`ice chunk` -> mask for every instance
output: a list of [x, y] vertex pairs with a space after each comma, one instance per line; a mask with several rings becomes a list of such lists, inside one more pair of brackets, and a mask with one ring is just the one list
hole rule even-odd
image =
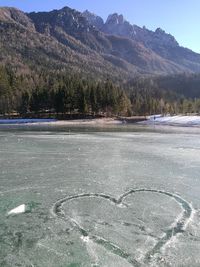
[[26, 205], [24, 204], [21, 205], [13, 209], [8, 212], [8, 215], [16, 214], [20, 214], [25, 212], [26, 210]]

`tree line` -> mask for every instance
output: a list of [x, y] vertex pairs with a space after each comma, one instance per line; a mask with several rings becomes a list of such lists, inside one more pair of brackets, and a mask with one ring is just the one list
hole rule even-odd
[[98, 82], [86, 80], [80, 77], [71, 75], [53, 73], [53, 74], [42, 73], [39, 75], [17, 75], [12, 71], [4, 68], [0, 68], [0, 114], [7, 114], [15, 112], [24, 115], [30, 113], [49, 112], [57, 114], [68, 114], [72, 113], [89, 114], [102, 114], [107, 116], [118, 115], [127, 116], [131, 111], [131, 103], [126, 93], [119, 86], [115, 86], [111, 81], [107, 80], [104, 82]]
[[84, 114], [111, 116], [121, 116], [142, 115], [157, 114], [200, 113], [200, 98], [184, 96], [179, 86], [177, 92], [175, 89], [171, 90], [161, 84], [160, 80], [152, 78], [136, 78], [125, 84], [118, 85], [113, 81], [109, 80], [101, 81], [97, 81], [89, 79], [85, 79], [80, 76], [58, 72], [49, 73], [45, 71], [39, 73], [19, 74], [7, 67], [0, 67], [0, 114], [9, 114], [16, 113], [25, 116], [31, 113], [37, 114], [41, 113], [64, 114]]
[[[200, 74], [198, 75], [199, 83], [196, 83], [197, 75], [192, 75], [190, 81], [187, 82], [187, 90], [184, 81], [185, 74], [181, 75], [172, 76], [156, 77], [149, 77], [147, 78], [141, 77], [128, 82], [126, 85], [126, 92], [128, 93], [132, 106], [132, 111], [135, 115], [164, 114], [186, 114], [195, 113], [200, 114]], [[193, 88], [193, 90], [190, 95], [190, 83]], [[196, 86], [194, 86], [194, 78], [195, 80]], [[196, 94], [193, 94], [195, 90]], [[179, 84], [179, 86], [175, 85]]]

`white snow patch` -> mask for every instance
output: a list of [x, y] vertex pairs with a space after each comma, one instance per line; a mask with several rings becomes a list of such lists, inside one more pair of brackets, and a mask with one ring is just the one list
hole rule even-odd
[[87, 236], [81, 236], [82, 237], [80, 237], [82, 241], [83, 239], [83, 242], [88, 243], [90, 240], [91, 239]]
[[26, 205], [24, 204], [21, 205], [13, 209], [8, 212], [8, 215], [19, 214], [25, 213], [26, 209]]
[[152, 123], [163, 125], [172, 125], [189, 126], [200, 126], [200, 116], [196, 115], [190, 115], [186, 116], [182, 115], [169, 116], [171, 115], [163, 116], [159, 114], [160, 115], [152, 115], [147, 118], [147, 121], [141, 123], [150, 124], [154, 124]]

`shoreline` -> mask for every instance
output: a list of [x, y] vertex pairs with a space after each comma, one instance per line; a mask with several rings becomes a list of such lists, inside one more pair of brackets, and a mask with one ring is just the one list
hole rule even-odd
[[158, 126], [185, 127], [200, 127], [200, 115], [177, 115], [171, 116], [153, 115], [145, 117], [145, 116], [121, 117], [105, 117], [93, 118], [61, 119], [63, 120], [55, 119], [42, 119], [38, 118], [38, 119], [34, 118], [24, 119], [20, 118], [10, 119], [0, 119], [0, 126], [7, 126], [11, 125], [18, 126], [43, 126], [41, 125], [48, 126], [86, 126], [95, 126], [118, 125], [128, 125], [147, 126], [160, 127]]
[[128, 118], [124, 117], [120, 118], [115, 117], [99, 118], [92, 118], [72, 119], [61, 119], [63, 120], [55, 119], [42, 119], [38, 118], [38, 119], [32, 118], [26, 119], [28, 118], [22, 119], [23, 118], [5, 119], [0, 119], [0, 125], [53, 125], [57, 126], [74, 125], [111, 125], [126, 124], [126, 123], [130, 124], [144, 121], [145, 117], [141, 116], [143, 117], [135, 116], [137, 117], [132, 117]]

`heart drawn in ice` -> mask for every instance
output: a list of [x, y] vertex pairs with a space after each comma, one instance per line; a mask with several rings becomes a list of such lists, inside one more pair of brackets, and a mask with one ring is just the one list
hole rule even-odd
[[[161, 190], [140, 188], [142, 189], [132, 189], [122, 195], [117, 199], [106, 194], [90, 193], [69, 196], [59, 200], [54, 205], [52, 211], [54, 215], [66, 220], [70, 220], [74, 228], [78, 230], [83, 238], [88, 239], [104, 247], [104, 248], [112, 253], [117, 255], [124, 259], [133, 266], [142, 266], [143, 264], [147, 264], [157, 255], [161, 253], [161, 249], [173, 238], [178, 234], [183, 233], [192, 215], [193, 211], [192, 205], [179, 196], [175, 194]], [[73, 201], [71, 201], [76, 199], [77, 205], [84, 204], [84, 200], [91, 204], [97, 205], [95, 210], [102, 219], [107, 210], [107, 216], [115, 216], [113, 221], [122, 222], [115, 228], [115, 236], [118, 236], [118, 227], [122, 227], [119, 232], [123, 234], [123, 230], [132, 224], [130, 223], [122, 223], [125, 216], [133, 211], [124, 203], [127, 198], [137, 193], [150, 193], [158, 195], [156, 196], [162, 195], [172, 199], [180, 206], [181, 210], [180, 214], [173, 219], [168, 227], [165, 227], [160, 236], [154, 240], [145, 252], [142, 258], [138, 260], [126, 247], [122, 249], [122, 245], [112, 236], [112, 226], [107, 222], [102, 223], [102, 225], [96, 229], [95, 227], [96, 221], [91, 219], [90, 208], [86, 202], [85, 207], [87, 209], [89, 214], [84, 214], [85, 221], [82, 224], [75, 214], [68, 214], [63, 207], [68, 206], [67, 211], [71, 210], [69, 207]], [[136, 247], [139, 239], [136, 239], [135, 235], [131, 236], [134, 230], [132, 229], [128, 235], [125, 230], [127, 240], [130, 239], [131, 245], [135, 243]], [[90, 227], [86, 225], [87, 217], [88, 217]], [[99, 229], [104, 228], [104, 235]], [[101, 206], [103, 202], [104, 202], [104, 206], [103, 210]], [[133, 228], [137, 225], [132, 223]], [[140, 242], [145, 242], [145, 240], [140, 240]], [[132, 203], [133, 207], [136, 203]], [[118, 213], [114, 213], [116, 209]], [[97, 203], [95, 203], [94, 203], [96, 199]], [[146, 204], [148, 208], [148, 203], [146, 203]], [[84, 211], [84, 205], [82, 210]], [[146, 240], [148, 235], [146, 234]], [[101, 237], [106, 235], [106, 237]]]

